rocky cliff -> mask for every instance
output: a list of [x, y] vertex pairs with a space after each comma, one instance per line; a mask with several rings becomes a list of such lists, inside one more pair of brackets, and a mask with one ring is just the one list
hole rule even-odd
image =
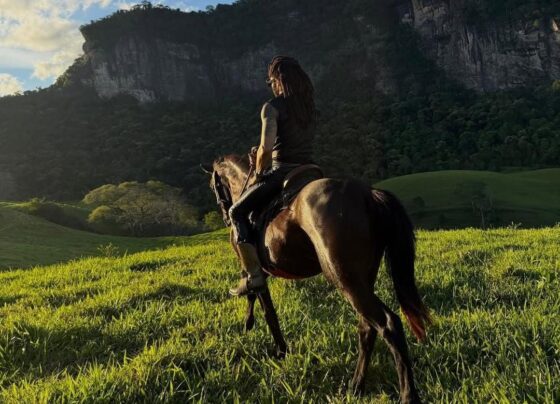
[[114, 46], [108, 50], [92, 47], [86, 42], [84, 46], [84, 58], [87, 68], [87, 74], [82, 74], [82, 83], [94, 87], [99, 96], [109, 98], [119, 94], [132, 95], [141, 102], [152, 102], [160, 100], [171, 101], [190, 101], [213, 100], [220, 96], [236, 92], [249, 93], [262, 92], [265, 75], [266, 64], [276, 52], [274, 45], [270, 44], [260, 49], [250, 50], [234, 59], [223, 58], [219, 50], [202, 49], [196, 44], [167, 41], [157, 38], [148, 39], [131, 33], [118, 39]]
[[489, 21], [466, 13], [468, 2], [464, 0], [411, 0], [401, 11], [402, 21], [412, 24], [422, 38], [423, 48], [428, 56], [444, 69], [448, 75], [462, 83], [467, 87], [482, 91], [491, 91], [525, 85], [531, 85], [545, 80], [560, 79], [560, 34], [557, 20], [551, 15], [541, 15], [537, 18], [529, 16], [509, 18], [498, 21]]
[[[394, 92], [397, 79], [385, 57], [387, 28], [383, 26], [388, 14], [379, 13], [380, 8], [349, 9], [341, 2], [328, 1], [322, 15], [311, 14], [305, 6], [293, 1], [290, 9], [282, 6], [269, 15], [258, 16], [261, 20], [244, 37], [246, 47], [233, 53], [224, 38], [237, 36], [255, 17], [242, 2], [207, 14], [200, 30], [208, 30], [207, 37], [175, 38], [171, 35], [161, 35], [161, 31], [148, 35], [139, 34], [139, 27], [119, 31], [118, 36], [102, 46], [92, 34], [85, 35], [84, 55], [80, 61], [81, 67], [73, 72], [83, 84], [93, 87], [101, 97], [112, 97], [118, 94], [130, 94], [142, 102], [198, 100], [214, 100], [231, 95], [265, 93], [263, 82], [268, 61], [277, 53], [288, 53], [301, 59], [316, 81], [331, 80], [334, 69], [339, 72], [338, 81], [343, 77], [371, 84], [373, 89], [388, 93]], [[480, 91], [491, 91], [560, 78], [560, 33], [554, 16], [498, 21], [474, 21], [465, 12], [465, 0], [398, 0], [387, 7], [397, 23], [411, 25], [419, 35], [422, 52], [450, 77], [470, 88]], [[240, 19], [237, 23], [226, 28], [222, 22], [214, 23], [221, 18]], [[343, 25], [347, 27], [339, 37], [335, 37], [336, 29]], [[137, 13], [150, 11], [136, 9]]]

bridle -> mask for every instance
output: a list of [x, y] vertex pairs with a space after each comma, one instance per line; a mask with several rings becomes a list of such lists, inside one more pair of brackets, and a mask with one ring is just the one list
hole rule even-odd
[[[212, 175], [211, 187], [215, 193], [217, 204], [221, 208], [223, 220], [226, 226], [231, 226], [231, 221], [229, 215], [229, 210], [233, 204], [230, 189], [224, 185], [219, 174], [215, 170]], [[253, 172], [255, 167], [251, 164], [241, 192], [241, 196], [245, 192], [250, 178]]]
[[229, 217], [229, 209], [233, 204], [230, 191], [226, 186], [222, 183], [221, 178], [215, 170], [212, 175], [212, 188], [215, 194], [217, 202], [222, 211], [222, 217], [225, 224], [228, 228], [231, 224], [231, 221]]

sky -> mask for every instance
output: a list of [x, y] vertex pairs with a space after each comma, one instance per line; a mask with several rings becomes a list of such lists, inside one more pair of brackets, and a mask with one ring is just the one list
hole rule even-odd
[[[120, 9], [127, 9], [141, 1], [119, 0], [0, 0], [0, 96], [50, 86], [76, 58], [83, 54], [82, 45], [84, 41], [79, 30], [79, 26], [110, 14]], [[230, 4], [235, 0], [151, 0], [152, 4], [161, 4], [185, 11], [205, 10], [207, 5]]]

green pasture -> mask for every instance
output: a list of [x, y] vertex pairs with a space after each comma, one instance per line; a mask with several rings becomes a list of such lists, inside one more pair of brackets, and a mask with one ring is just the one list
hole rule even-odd
[[[16, 203], [0, 202], [0, 269], [11, 267], [26, 267], [40, 264], [46, 265], [86, 256], [110, 255], [129, 253], [168, 246], [177, 242], [180, 238], [173, 237], [145, 238], [122, 237], [97, 234], [58, 225], [36, 216], [29, 215], [20, 211], [22, 203]], [[68, 209], [76, 214], [81, 208], [69, 206]]]
[[[278, 360], [269, 354], [274, 345], [258, 307], [256, 329], [244, 335], [242, 329], [246, 300], [227, 297], [227, 289], [237, 281], [238, 267], [224, 231], [184, 238], [181, 245], [110, 258], [87, 258], [50, 266], [0, 271], [0, 403], [94, 402], [243, 402], [362, 403], [397, 402], [397, 380], [393, 361], [384, 343], [378, 339], [367, 380], [366, 395], [358, 399], [346, 393], [357, 358], [356, 318], [348, 303], [321, 276], [296, 283], [275, 279], [269, 282], [290, 351], [285, 360]], [[425, 344], [416, 343], [407, 331], [418, 387], [425, 402], [489, 403], [494, 402], [556, 403], [560, 398], [560, 227], [532, 230], [507, 228], [488, 230], [418, 231], [417, 276], [419, 288], [436, 319]], [[383, 267], [376, 288], [379, 296], [395, 309], [392, 286]], [[60, 232], [62, 240], [79, 242], [80, 232]]]
[[428, 229], [440, 228], [481, 227], [481, 215], [476, 206], [482, 199], [486, 204], [487, 212], [484, 213], [492, 226], [505, 226], [513, 222], [524, 227], [533, 227], [552, 226], [560, 221], [560, 168], [504, 173], [480, 171], [440, 171], [415, 174], [393, 178], [374, 184], [374, 187], [394, 192], [405, 205], [415, 224], [420, 227]]

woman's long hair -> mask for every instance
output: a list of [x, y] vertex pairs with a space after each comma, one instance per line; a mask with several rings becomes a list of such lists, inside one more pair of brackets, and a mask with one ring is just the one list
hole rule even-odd
[[306, 129], [316, 121], [317, 114], [314, 101], [314, 87], [309, 77], [303, 70], [295, 58], [284, 56], [275, 56], [269, 65], [268, 72], [269, 77], [276, 78], [280, 83], [282, 89], [283, 95], [287, 102], [288, 110], [289, 114], [294, 117], [297, 123], [301, 128]]

